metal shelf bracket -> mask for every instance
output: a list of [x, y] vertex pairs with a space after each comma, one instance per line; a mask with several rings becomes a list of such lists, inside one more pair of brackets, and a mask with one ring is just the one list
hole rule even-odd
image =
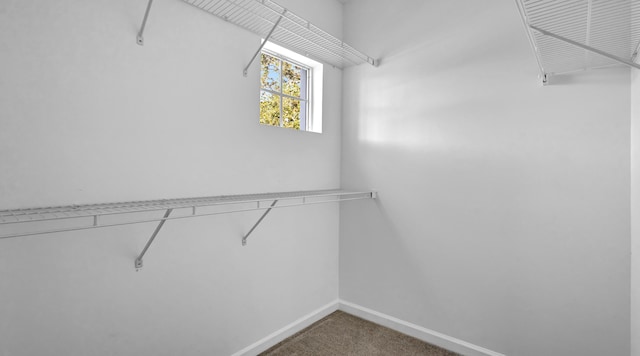
[[635, 49], [631, 57], [631, 61], [635, 63], [638, 56], [638, 54], [640, 50], [640, 40], [637, 45], [636, 44]]
[[246, 77], [248, 76], [248, 70], [249, 68], [255, 60], [258, 55], [259, 55], [266, 43], [272, 35], [273, 33], [280, 23], [284, 15], [285, 15], [287, 11], [285, 8], [282, 13], [279, 17], [277, 21], [275, 23], [273, 27], [268, 34], [264, 39], [256, 52], [253, 56], [248, 64], [244, 69], [243, 72], [243, 76]]
[[160, 221], [158, 225], [142, 251], [139, 256], [135, 260], [135, 265], [136, 271], [143, 267], [143, 258], [145, 254], [153, 242], [159, 232], [170, 215], [173, 209], [167, 209], [164, 216]]
[[269, 213], [277, 203], [278, 201], [279, 200], [274, 200], [272, 204], [270, 206], [263, 214], [250, 230], [242, 239], [242, 245], [246, 247], [247, 241], [247, 239], [256, 228]]
[[530, 44], [536, 59], [537, 65], [539, 69], [539, 77], [542, 81], [543, 86], [548, 84], [548, 78], [541, 61], [541, 56], [534, 39], [532, 33], [528, 30], [529, 22], [526, 15], [524, 7], [520, 0], [515, 0], [520, 16], [525, 28], [528, 40]]
[[606, 57], [622, 64], [638, 69], [640, 69], [640, 65], [633, 62], [600, 50], [595, 48], [572, 40], [564, 37], [542, 29], [533, 25], [529, 25], [530, 28], [542, 34], [556, 39], [599, 55]]
[[149, 0], [145, 13], [141, 27], [137, 35], [137, 44], [142, 46], [143, 44], [144, 46], [144, 40], [143, 35], [146, 24], [148, 17], [153, 1], [154, 0]]
[[549, 84], [549, 79], [550, 75], [547, 73], [542, 73], [540, 77], [541, 77], [542, 85], [545, 86]]

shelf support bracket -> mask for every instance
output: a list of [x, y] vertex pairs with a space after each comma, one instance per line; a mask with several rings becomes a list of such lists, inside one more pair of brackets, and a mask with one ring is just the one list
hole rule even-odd
[[151, 237], [148, 241], [143, 250], [137, 258], [136, 257], [135, 264], [135, 268], [138, 269], [142, 268], [143, 264], [142, 260], [145, 254], [153, 242], [159, 232], [170, 215], [173, 210], [172, 208], [166, 211], [164, 216], [161, 220], [153, 233]]
[[640, 50], [640, 40], [639, 42], [636, 46], [631, 58], [631, 61], [635, 63], [638, 56], [638, 54]]
[[242, 239], [242, 245], [246, 247], [247, 239], [256, 228], [269, 213], [271, 211], [278, 201], [279, 200], [274, 200], [272, 204], [270, 206], [263, 214], [250, 230]]
[[144, 46], [144, 40], [143, 35], [146, 24], [148, 17], [153, 1], [154, 0], [149, 0], [145, 13], [141, 27], [137, 35], [137, 44], [142, 46], [143, 44]]
[[533, 25], [529, 25], [530, 28], [542, 34], [543, 35], [551, 37], [572, 45], [586, 50], [597, 54], [634, 68], [640, 69], [640, 65], [633, 62], [600, 50], [595, 48], [572, 40], [539, 28]]
[[549, 74], [545, 73], [544, 72], [541, 76], [542, 85], [545, 86], [549, 84]]
[[285, 9], [280, 15], [278, 19], [275, 23], [273, 27], [265, 38], [256, 52], [253, 56], [248, 65], [244, 68], [243, 73], [243, 77], [247, 77], [249, 68], [255, 60], [258, 55], [259, 55], [266, 43], [272, 35], [275, 30], [286, 13], [288, 11]]
[[532, 32], [529, 27], [529, 23], [528, 18], [526, 14], [522, 0], [515, 0], [518, 9], [521, 17], [522, 22], [524, 26], [526, 34], [535, 57], [539, 70], [539, 77], [542, 82], [542, 86], [547, 85], [548, 78], [544, 68], [541, 61], [541, 55], [539, 51], [533, 36]]

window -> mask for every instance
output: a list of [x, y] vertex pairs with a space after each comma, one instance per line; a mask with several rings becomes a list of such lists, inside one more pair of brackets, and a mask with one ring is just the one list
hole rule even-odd
[[261, 81], [260, 104], [260, 123], [273, 126], [277, 126], [306, 131], [309, 105], [308, 98], [308, 86], [311, 70], [297, 63], [288, 60], [276, 54], [263, 51], [261, 55]]
[[317, 81], [322, 82], [322, 65], [302, 56], [267, 42], [261, 54], [260, 91], [260, 124], [288, 128], [296, 130], [321, 132], [321, 95], [318, 95], [318, 90], [321, 94], [321, 87], [314, 83]]

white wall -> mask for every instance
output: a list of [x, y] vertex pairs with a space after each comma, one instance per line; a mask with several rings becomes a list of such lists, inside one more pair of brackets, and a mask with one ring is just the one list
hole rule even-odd
[[[252, 80], [242, 77], [242, 70], [259, 45], [261, 39], [177, 0], [155, 1], [145, 33], [146, 44], [141, 48], [134, 41], [148, 1], [119, 0], [32, 2], [8, 0], [0, 4], [0, 209], [244, 193], [339, 187], [342, 71], [325, 67], [324, 134], [303, 133], [258, 125], [258, 65], [251, 69]], [[136, 274], [132, 263], [153, 231], [155, 224], [0, 240], [0, 355], [229, 355], [338, 298], [338, 209], [336, 205], [275, 210], [251, 237], [248, 247], [241, 247], [240, 239], [262, 212], [168, 222], [145, 257], [145, 267]], [[283, 5], [333, 33], [341, 35], [342, 7], [338, 2], [282, 1]]]
[[640, 184], [640, 76], [637, 71], [632, 71], [631, 94], [631, 252], [632, 256], [631, 261], [631, 356], [640, 356]]
[[630, 85], [628, 69], [604, 70], [552, 78], [552, 85], [543, 88], [537, 78], [537, 66], [513, 1], [485, 1], [355, 0], [346, 4], [344, 40], [383, 61], [378, 68], [363, 66], [344, 71], [343, 150], [342, 173], [343, 187], [365, 187], [379, 190], [378, 206], [341, 208], [340, 271], [341, 299], [510, 356], [629, 355], [629, 225], [629, 149]]

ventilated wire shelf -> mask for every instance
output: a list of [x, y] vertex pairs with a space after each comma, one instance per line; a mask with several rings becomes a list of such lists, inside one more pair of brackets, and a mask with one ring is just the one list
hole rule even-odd
[[[237, 25], [273, 42], [312, 58], [342, 68], [363, 63], [376, 64], [373, 58], [359, 51], [281, 6], [270, 0], [183, 0], [183, 1], [233, 24]], [[268, 35], [280, 18], [282, 18], [270, 37]]]
[[[257, 194], [202, 197], [193, 198], [156, 200], [98, 204], [61, 206], [40, 208], [5, 210], [0, 210], [0, 227], [12, 225], [28, 225], [28, 223], [43, 223], [64, 220], [69, 222], [62, 227], [46, 228], [34, 231], [24, 231], [20, 228], [18, 232], [4, 234], [0, 234], [0, 239], [14, 237], [115, 226], [186, 218], [276, 208], [375, 198], [375, 192], [369, 192], [334, 190], [320, 190], [318, 191], [303, 191]], [[171, 210], [182, 211], [182, 214], [170, 217], [154, 216], [146, 216], [155, 212], [161, 212]], [[279, 201], [279, 205], [269, 207], [269, 203], [275, 200]]]
[[[611, 58], [613, 56], [628, 62], [634, 62], [640, 40], [640, 0], [516, 0], [538, 61], [542, 75], [559, 74], [617, 65], [622, 62]], [[602, 52], [602, 54], [580, 47], [558, 38], [558, 36]], [[557, 36], [555, 37], [537, 30], [535, 28], [543, 30]]]

